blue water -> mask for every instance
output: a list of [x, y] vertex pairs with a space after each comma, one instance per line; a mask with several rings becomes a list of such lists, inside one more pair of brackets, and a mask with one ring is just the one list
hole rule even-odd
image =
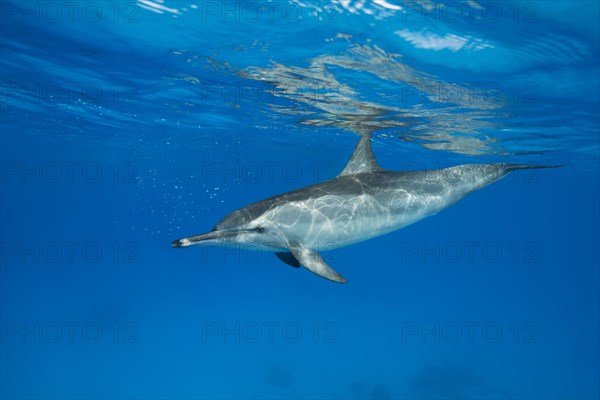
[[[597, 399], [599, 395], [599, 5], [595, 1], [465, 2], [414, 1], [221, 2], [143, 0], [90, 2], [1, 1], [1, 313], [0, 394], [3, 399], [194, 398], [349, 399]], [[350, 281], [346, 286], [332, 283], [301, 269], [291, 268], [267, 253], [213, 248], [171, 249], [172, 240], [210, 230], [225, 214], [251, 202], [337, 176], [347, 161], [360, 132], [373, 131], [373, 150], [383, 168], [395, 170], [431, 169], [464, 163], [500, 162], [565, 165], [559, 169], [517, 172], [430, 218], [402, 230], [322, 255]]]

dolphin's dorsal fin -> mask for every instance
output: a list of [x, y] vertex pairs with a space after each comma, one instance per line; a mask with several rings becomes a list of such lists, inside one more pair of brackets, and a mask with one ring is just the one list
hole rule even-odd
[[326, 279], [339, 283], [347, 283], [347, 280], [341, 275], [330, 267], [322, 258], [319, 253], [300, 244], [296, 243], [290, 243], [288, 246], [289, 251], [298, 262], [312, 272]]
[[380, 170], [382, 169], [378, 164], [374, 156], [371, 145], [371, 133], [370, 132], [360, 135], [362, 136], [357, 144], [349, 161], [339, 176], [355, 174], [366, 172], [372, 172]]

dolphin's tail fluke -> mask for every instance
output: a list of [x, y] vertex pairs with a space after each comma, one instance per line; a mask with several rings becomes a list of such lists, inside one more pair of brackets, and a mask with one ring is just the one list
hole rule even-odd
[[494, 178], [487, 182], [487, 184], [491, 183], [509, 174], [514, 171], [520, 170], [537, 169], [542, 169], [557, 168], [565, 166], [563, 165], [551, 165], [529, 164], [513, 164], [505, 163], [503, 164], [492, 164], [497, 168], [495, 173], [493, 173], [489, 176]]
[[564, 165], [547, 165], [525, 164], [495, 163], [493, 164], [465, 164], [442, 170], [444, 179], [449, 186], [454, 186], [460, 190], [464, 190], [470, 193], [489, 185], [505, 177], [515, 170], [553, 168], [561, 167]]
[[554, 168], [558, 168], [566, 166], [564, 165], [549, 165], [529, 164], [500, 164], [509, 172], [514, 170], [525, 169], [533, 169]]

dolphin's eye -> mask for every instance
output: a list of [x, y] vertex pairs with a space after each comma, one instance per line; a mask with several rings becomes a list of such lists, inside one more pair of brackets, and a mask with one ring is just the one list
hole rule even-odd
[[255, 230], [255, 231], [259, 233], [263, 233], [265, 230], [264, 228], [259, 226], [260, 227], [256, 227]]

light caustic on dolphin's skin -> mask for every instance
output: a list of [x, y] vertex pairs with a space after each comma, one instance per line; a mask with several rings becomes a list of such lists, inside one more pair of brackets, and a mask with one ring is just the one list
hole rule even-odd
[[365, 133], [357, 144], [350, 160], [340, 175], [331, 180], [268, 198], [232, 212], [214, 227], [210, 232], [177, 240], [172, 243], [172, 247], [187, 247], [195, 245], [241, 246], [247, 245], [254, 249], [276, 252], [277, 258], [294, 267], [302, 265], [317, 275], [335, 282], [346, 283], [346, 279], [327, 264], [317, 250], [324, 245], [333, 243], [337, 247], [343, 247], [397, 230], [434, 214], [450, 206], [469, 194], [499, 180], [513, 170], [533, 168], [550, 168], [554, 166], [511, 164], [466, 164], [438, 170], [401, 172], [382, 170], [375, 159], [371, 148], [370, 135]]

